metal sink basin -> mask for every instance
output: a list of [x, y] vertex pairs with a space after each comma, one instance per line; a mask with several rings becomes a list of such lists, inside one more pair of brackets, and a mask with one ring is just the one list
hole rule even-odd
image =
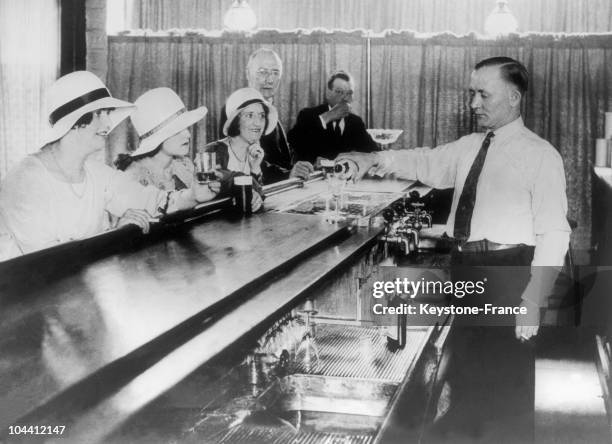
[[398, 385], [388, 382], [315, 375], [295, 374], [278, 379], [258, 397], [253, 410], [242, 422], [240, 434], [249, 438], [252, 443], [254, 434], [273, 434], [284, 433], [292, 436], [292, 442], [307, 442], [315, 436], [320, 436], [315, 442], [328, 442], [323, 437], [336, 435], [360, 437], [356, 442], [369, 442], [379, 428], [387, 412], [390, 400]]
[[371, 416], [383, 416], [386, 412], [387, 406], [398, 385], [385, 382], [313, 375], [296, 374], [284, 377], [276, 381], [265, 391], [259, 397], [257, 403], [258, 408], [262, 408], [275, 413], [294, 411], [301, 411], [324, 412]]
[[388, 413], [399, 386], [428, 337], [427, 327], [412, 331], [405, 348], [393, 353], [386, 348], [386, 337], [381, 335], [380, 328], [326, 324], [317, 324], [315, 341], [320, 359], [319, 364], [309, 372], [296, 363], [291, 368], [293, 373], [273, 380], [248, 406], [244, 404], [231, 416], [229, 429], [223, 431], [211, 424], [216, 415], [212, 414], [198, 425], [206, 434], [208, 441], [217, 444], [306, 444], [319, 443], [372, 444]]

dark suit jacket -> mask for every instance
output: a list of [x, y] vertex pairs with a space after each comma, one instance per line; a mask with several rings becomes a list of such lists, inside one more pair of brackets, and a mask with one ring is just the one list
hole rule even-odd
[[328, 104], [323, 104], [316, 107], [302, 109], [299, 114], [295, 125], [288, 134], [289, 141], [295, 152], [297, 160], [303, 160], [314, 163], [318, 156], [333, 160], [340, 153], [352, 151], [371, 152], [377, 150], [377, 146], [368, 133], [362, 118], [352, 113], [344, 118], [345, 124], [344, 131], [340, 137], [334, 133], [331, 122], [327, 128], [323, 128], [319, 115], [329, 110]]
[[[264, 184], [274, 183], [288, 178], [293, 165], [293, 154], [287, 141], [285, 133], [279, 121], [273, 132], [267, 135], [263, 135], [260, 140], [260, 144], [265, 153], [263, 162], [261, 166]], [[219, 130], [220, 137], [223, 137], [223, 127], [227, 119], [225, 105], [221, 111]]]

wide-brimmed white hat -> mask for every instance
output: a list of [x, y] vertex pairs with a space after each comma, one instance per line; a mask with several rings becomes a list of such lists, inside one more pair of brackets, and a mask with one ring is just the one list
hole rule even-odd
[[135, 102], [136, 109], [131, 116], [131, 121], [139, 136], [140, 140], [138, 148], [129, 154], [133, 157], [148, 153], [154, 150], [167, 139], [177, 134], [205, 117], [207, 113], [207, 108], [203, 106], [188, 112], [180, 97], [170, 88], [161, 87], [150, 90], [141, 95]]
[[47, 113], [49, 126], [45, 129], [41, 140], [40, 147], [57, 140], [64, 136], [84, 114], [106, 108], [115, 108], [109, 115], [111, 123], [111, 130], [131, 113], [134, 108], [133, 104], [112, 97], [109, 91], [101, 80], [91, 72], [85, 71], [75, 71], [59, 78], [50, 88], [47, 95]]
[[267, 115], [268, 123], [264, 131], [266, 135], [271, 133], [276, 127], [278, 123], [278, 114], [276, 108], [271, 104], [265, 101], [260, 92], [255, 89], [246, 87], [236, 90], [230, 95], [226, 101], [226, 108], [227, 120], [223, 127], [223, 135], [228, 136], [228, 128], [236, 117], [237, 117], [241, 110], [253, 103], [260, 103], [262, 104]]

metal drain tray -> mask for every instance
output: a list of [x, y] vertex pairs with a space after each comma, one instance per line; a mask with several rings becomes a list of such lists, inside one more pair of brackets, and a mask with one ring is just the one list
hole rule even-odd
[[308, 371], [299, 363], [294, 364], [293, 373], [361, 379], [381, 381], [397, 384], [402, 382], [407, 372], [417, 355], [423, 343], [428, 338], [428, 332], [426, 328], [412, 329], [407, 336], [407, 342], [404, 348], [395, 352], [390, 352], [386, 346], [387, 340], [380, 327], [366, 327], [325, 324], [318, 324], [316, 328], [316, 336], [315, 340], [319, 353], [319, 365], [315, 368]]
[[[373, 441], [389, 409], [391, 401], [428, 337], [427, 329], [411, 329], [405, 349], [391, 353], [386, 347], [386, 339], [380, 328], [325, 324], [317, 326], [315, 341], [319, 352], [319, 364], [308, 373], [297, 363], [292, 366], [294, 373], [276, 380], [258, 396], [251, 409], [251, 414], [236, 422], [224, 433], [215, 436], [215, 442], [238, 444], [243, 443], [327, 443], [367, 444]], [[248, 420], [263, 412], [263, 421]]]

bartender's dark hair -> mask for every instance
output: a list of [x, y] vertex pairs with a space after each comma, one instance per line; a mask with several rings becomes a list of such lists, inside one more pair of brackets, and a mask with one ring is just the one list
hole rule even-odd
[[124, 171], [134, 162], [147, 157], [152, 157], [156, 155], [161, 149], [162, 145], [161, 143], [158, 147], [151, 151], [137, 156], [132, 156], [128, 153], [123, 153], [119, 154], [114, 162], [115, 167], [120, 170]]
[[329, 90], [333, 90], [333, 84], [334, 80], [339, 79], [349, 82], [353, 82], [352, 77], [348, 72], [342, 70], [338, 70], [333, 73], [329, 78], [327, 82], [327, 86]]
[[483, 67], [492, 66], [499, 66], [502, 76], [504, 80], [516, 86], [523, 97], [528, 89], [528, 72], [523, 64], [509, 57], [499, 56], [485, 59], [477, 63], [474, 69], [477, 70]]

